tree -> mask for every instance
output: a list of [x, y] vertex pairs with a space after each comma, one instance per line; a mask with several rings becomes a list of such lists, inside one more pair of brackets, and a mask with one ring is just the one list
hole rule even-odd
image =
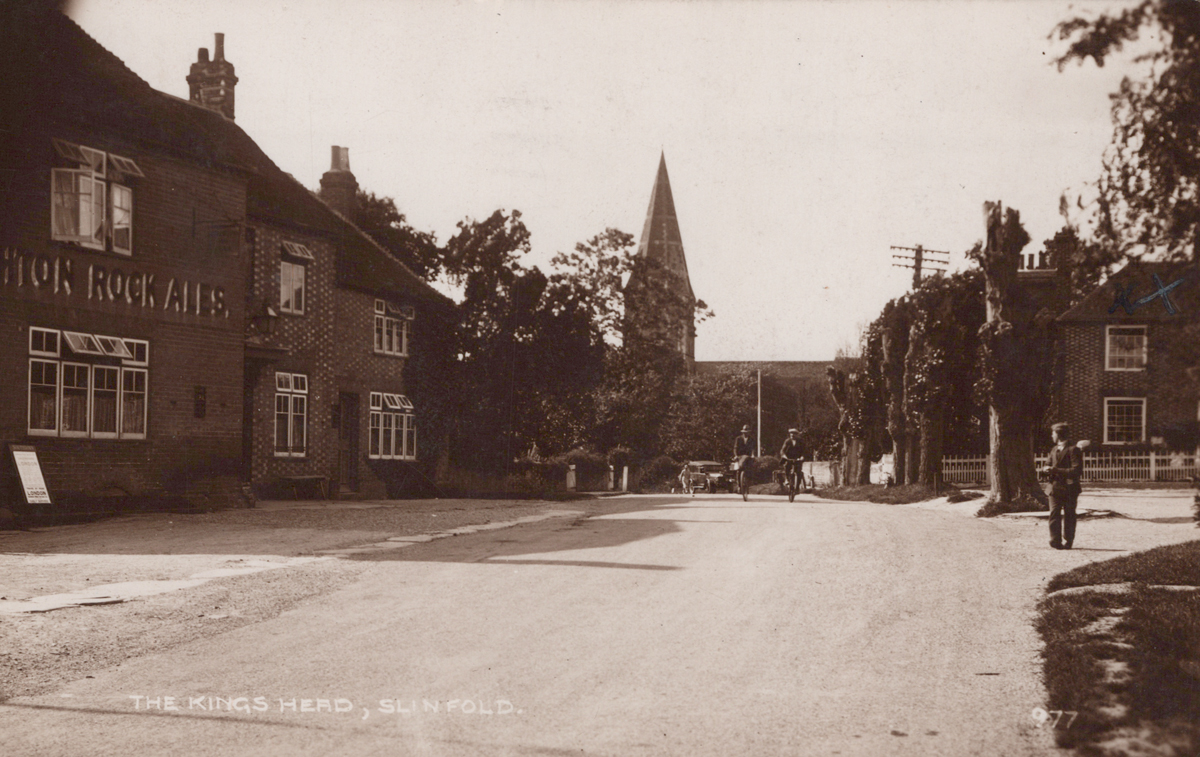
[[986, 278], [987, 321], [979, 331], [981, 368], [980, 391], [990, 404], [990, 440], [989, 473], [992, 502], [1044, 510], [1047, 499], [1038, 484], [1034, 461], [1034, 431], [1050, 402], [1053, 341], [1049, 333], [1050, 321], [1047, 312], [1036, 313], [1027, 293], [1017, 280], [1019, 254], [1030, 240], [1015, 209], [1002, 207], [1000, 203], [985, 202], [984, 209], [987, 236], [985, 244], [979, 244], [968, 254], [980, 264]]
[[722, 461], [730, 458], [733, 441], [742, 425], [755, 414], [755, 377], [747, 368], [733, 373], [692, 375], [681, 378], [679, 390], [664, 421], [664, 452], [677, 459], [708, 459]]
[[359, 189], [356, 195], [356, 203], [350, 220], [377, 243], [406, 265], [417, 275], [426, 281], [434, 281], [442, 271], [442, 249], [438, 246], [434, 234], [416, 230], [408, 224], [404, 215], [398, 211], [393, 198], [377, 196], [373, 193]]
[[[905, 355], [904, 414], [919, 432], [919, 459], [907, 461], [906, 480], [937, 488], [941, 487], [941, 464], [949, 430], [954, 441], [968, 435], [968, 430], [976, 426], [975, 385], [977, 378], [978, 329], [984, 322], [983, 282], [979, 271], [974, 269], [948, 276], [937, 275], [924, 279], [916, 290], [908, 296], [909, 348]], [[915, 481], [909, 474], [916, 472]]]
[[1112, 98], [1113, 140], [1104, 155], [1102, 173], [1096, 185], [1097, 198], [1090, 208], [1093, 241], [1098, 252], [1113, 259], [1156, 252], [1180, 259], [1200, 252], [1200, 4], [1192, 0], [1143, 0], [1136, 5], [1088, 19], [1079, 16], [1057, 24], [1050, 37], [1069, 42], [1067, 51], [1056, 60], [1060, 70], [1073, 60], [1081, 64], [1090, 58], [1099, 67], [1146, 31], [1158, 31], [1162, 44], [1133, 58], [1148, 67], [1148, 76], [1135, 82], [1126, 76]]
[[886, 304], [877, 322], [882, 356], [881, 371], [884, 382], [884, 396], [887, 430], [892, 441], [894, 482], [899, 485], [915, 483], [908, 475], [907, 466], [912, 436], [909, 432], [910, 422], [904, 410], [904, 388], [905, 362], [909, 347], [909, 335], [911, 327], [911, 310], [907, 297], [901, 297]]

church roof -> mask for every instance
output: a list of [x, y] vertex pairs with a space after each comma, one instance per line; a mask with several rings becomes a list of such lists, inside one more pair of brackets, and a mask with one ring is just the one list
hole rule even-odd
[[691, 286], [677, 217], [665, 161], [665, 153], [660, 158], [660, 163], [651, 196], [647, 216], [638, 249], [638, 255], [654, 259], [667, 269], [678, 275], [686, 288], [686, 296], [690, 299], [695, 299]]

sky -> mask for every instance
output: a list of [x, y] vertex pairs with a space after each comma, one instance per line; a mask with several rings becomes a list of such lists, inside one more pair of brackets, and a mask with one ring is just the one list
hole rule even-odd
[[964, 266], [963, 252], [983, 236], [983, 201], [999, 201], [1020, 211], [1035, 252], [1062, 226], [1059, 198], [1095, 180], [1112, 131], [1108, 98], [1132, 64], [1069, 66], [1060, 73], [1052, 61], [1064, 46], [1048, 37], [1056, 22], [1113, 5], [1059, 0], [935, 0], [820, 2], [605, 0], [599, 2], [319, 0], [73, 0], [66, 12], [155, 89], [187, 98], [186, 76], [199, 47], [214, 48], [214, 32], [225, 34], [225, 56], [236, 68], [236, 121], [280, 167], [314, 190], [330, 164], [330, 146], [346, 146], [360, 187], [393, 199], [412, 225], [446, 242], [463, 219], [486, 219], [495, 209], [519, 210], [532, 238], [531, 266], [613, 227], [640, 236], [660, 156], [666, 159], [693, 289], [716, 314], [697, 328], [696, 360], [825, 360], [856, 345], [861, 328], [911, 285], [911, 271], [891, 267], [893, 245], [950, 251], [952, 269]]

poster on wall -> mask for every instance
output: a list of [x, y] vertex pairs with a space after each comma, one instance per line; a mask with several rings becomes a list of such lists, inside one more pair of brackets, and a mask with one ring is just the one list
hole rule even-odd
[[35, 448], [28, 445], [10, 445], [10, 450], [19, 479], [24, 497], [27, 504], [52, 504], [49, 492], [45, 482]]

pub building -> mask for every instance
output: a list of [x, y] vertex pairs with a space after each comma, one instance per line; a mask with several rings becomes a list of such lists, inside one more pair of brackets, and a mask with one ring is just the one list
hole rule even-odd
[[408, 471], [419, 463], [420, 406], [404, 387], [422, 384], [409, 365], [414, 326], [427, 311], [431, 324], [450, 317], [452, 306], [324, 202], [274, 165], [233, 121], [235, 75], [224, 58], [221, 34], [212, 61], [203, 49], [188, 75], [190, 101], [156, 91], [58, 11], [8, 7], [0, 12], [5, 29], [0, 88], [0, 360], [10, 372], [0, 386], [0, 436], [6, 460], [0, 467], [0, 507], [25, 508], [8, 446], [34, 447], [54, 504], [40, 507], [42, 513], [162, 506], [229, 506], [244, 501], [244, 492], [301, 496], [301, 483], [324, 495], [358, 491], [364, 496], [398, 495], [432, 471]]

